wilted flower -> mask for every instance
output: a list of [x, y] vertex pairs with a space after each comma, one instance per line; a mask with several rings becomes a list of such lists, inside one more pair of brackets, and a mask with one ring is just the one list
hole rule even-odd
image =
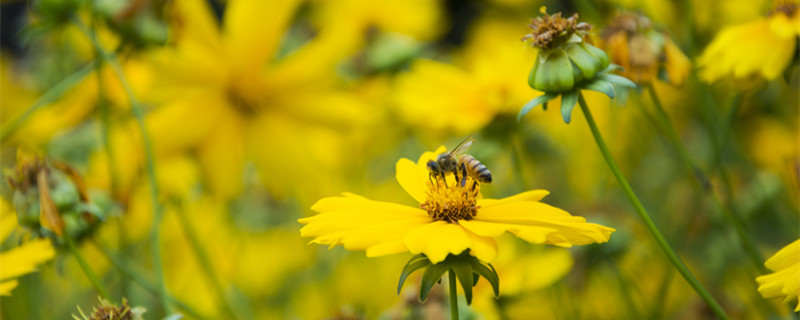
[[[0, 282], [0, 296], [9, 296], [18, 283], [16, 279], [18, 277], [36, 271], [36, 266], [45, 262], [51, 259], [56, 255], [49, 239], [40, 239], [27, 241], [16, 247], [6, 251], [0, 252]], [[14, 231], [19, 230], [16, 212], [5, 199], [0, 198], [0, 243], [6, 243], [8, 239]]]
[[89, 195], [85, 188], [82, 178], [75, 170], [66, 163], [47, 160], [40, 155], [27, 153], [18, 149], [16, 168], [3, 170], [7, 181], [14, 193], [12, 201], [17, 210], [20, 223], [28, 228], [37, 232], [49, 231], [58, 236], [64, 236], [65, 232], [74, 236], [88, 231], [97, 220], [103, 218], [103, 211], [90, 202]]
[[708, 46], [697, 61], [702, 69], [700, 75], [705, 81], [712, 82], [724, 77], [731, 75], [736, 79], [745, 80], [751, 77], [763, 78], [767, 80], [773, 80], [780, 76], [792, 60], [797, 49], [797, 39], [800, 34], [800, 6], [797, 2], [779, 1], [775, 7], [763, 18], [745, 24], [728, 27], [722, 30]]
[[[773, 273], [757, 277], [756, 280], [759, 284], [758, 290], [764, 298], [785, 297], [785, 302], [796, 300], [800, 294], [800, 240], [796, 240], [779, 251], [765, 262], [766, 267], [774, 271]], [[794, 311], [800, 311], [800, 303], [799, 301]]]
[[690, 71], [691, 65], [688, 59], [666, 33], [656, 29], [647, 17], [631, 13], [623, 13], [618, 16], [602, 31], [603, 47], [608, 51], [612, 62], [622, 67], [621, 75], [639, 84], [647, 84], [652, 82], [664, 72], [668, 81], [674, 85], [680, 85], [684, 82]]
[[142, 307], [135, 307], [131, 308], [128, 304], [127, 299], [123, 298], [121, 306], [117, 306], [104, 299], [99, 298], [99, 304], [93, 308], [92, 313], [88, 316], [86, 316], [79, 306], [78, 308], [81, 318], [73, 315], [73, 318], [77, 320], [142, 320], [142, 314], [144, 314], [146, 310]]
[[602, 92], [612, 98], [616, 95], [612, 84], [635, 87], [631, 80], [608, 73], [620, 67], [610, 64], [607, 54], [584, 40], [584, 36], [591, 28], [590, 24], [576, 22], [579, 15], [575, 14], [569, 18], [563, 18], [560, 13], [548, 15], [543, 6], [540, 11], [544, 16], [531, 20], [530, 26], [531, 32], [521, 39], [539, 50], [535, 65], [529, 74], [528, 83], [532, 88], [546, 93], [532, 100], [520, 110], [518, 118], [526, 114], [534, 107], [562, 95], [561, 113], [564, 121], [569, 123], [571, 119], [571, 112], [574, 106], [578, 102], [579, 90], [584, 89]]

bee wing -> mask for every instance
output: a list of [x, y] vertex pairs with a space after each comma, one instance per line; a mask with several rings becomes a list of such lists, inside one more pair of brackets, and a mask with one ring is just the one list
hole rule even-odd
[[448, 157], [464, 153], [467, 151], [474, 141], [474, 140], [471, 135], [470, 135], [458, 144], [448, 155]]

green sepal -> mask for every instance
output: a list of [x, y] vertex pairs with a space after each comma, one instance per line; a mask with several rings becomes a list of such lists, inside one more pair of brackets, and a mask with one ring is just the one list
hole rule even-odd
[[604, 68], [602, 60], [598, 58], [587, 49], [585, 43], [578, 44], [572, 44], [567, 46], [566, 49], [567, 54], [579, 72], [580, 78], [576, 78], [576, 82], [585, 79], [590, 79]]
[[630, 80], [624, 77], [617, 75], [604, 73], [599, 76], [599, 78], [612, 84], [633, 89], [637, 88], [636, 84]]
[[584, 42], [582, 44], [584, 48], [598, 59], [600, 63], [600, 67], [597, 69], [605, 69], [610, 66], [610, 62], [607, 54], [602, 50], [588, 43]]
[[532, 108], [541, 104], [545, 104], [549, 101], [557, 97], [559, 93], [545, 93], [545, 94], [537, 97], [528, 102], [520, 111], [518, 114], [517, 120], [520, 121], [522, 117], [528, 113]]
[[578, 99], [578, 91], [577, 89], [562, 94], [561, 102], [561, 109], [562, 117], [565, 123], [570, 123], [571, 119], [571, 113]]
[[474, 272], [487, 280], [492, 286], [495, 297], [499, 297], [499, 277], [491, 264], [487, 264], [485, 265], [476, 259], [470, 262], [473, 272]]
[[432, 289], [435, 283], [439, 282], [442, 276], [446, 272], [450, 269], [450, 262], [444, 261], [437, 264], [429, 265], [423, 274], [420, 287], [420, 292], [419, 299], [424, 302]]
[[615, 91], [613, 85], [608, 81], [604, 80], [602, 76], [601, 76], [589, 82], [582, 86], [583, 90], [584, 89], [600, 92], [606, 94], [609, 98], [613, 99], [615, 96]]
[[572, 89], [575, 83], [572, 63], [564, 50], [553, 50], [547, 53], [540, 53], [535, 67], [534, 82], [532, 87], [537, 90], [545, 92], [563, 92]]
[[480, 276], [477, 272], [476, 274], [473, 270], [473, 287], [477, 286], [478, 283], [481, 277]]
[[397, 293], [399, 294], [405, 281], [410, 274], [417, 270], [429, 266], [431, 263], [424, 254], [420, 254], [411, 258], [407, 263], [403, 269], [398, 283], [397, 289]]
[[455, 273], [458, 280], [461, 284], [463, 290], [465, 294], [467, 305], [471, 304], [472, 297], [473, 277], [473, 272], [470, 263], [460, 263], [453, 263], [450, 271]]

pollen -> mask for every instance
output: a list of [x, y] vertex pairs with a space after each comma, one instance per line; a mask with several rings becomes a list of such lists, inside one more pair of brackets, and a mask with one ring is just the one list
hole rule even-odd
[[578, 23], [578, 14], [576, 13], [568, 18], [562, 17], [560, 12], [552, 15], [548, 15], [544, 6], [540, 9], [542, 16], [531, 20], [528, 25], [531, 30], [529, 34], [525, 35], [521, 40], [529, 44], [533, 47], [544, 49], [548, 49], [565, 42], [577, 31], [590, 31], [591, 25], [584, 23]]
[[445, 221], [452, 223], [462, 220], [471, 220], [477, 213], [478, 208], [477, 203], [477, 199], [480, 192], [480, 184], [472, 178], [468, 176], [460, 178], [457, 175], [455, 180], [449, 179], [445, 179], [440, 176], [432, 176], [427, 183], [428, 189], [427, 200], [419, 206], [428, 212], [429, 216], [435, 221]]

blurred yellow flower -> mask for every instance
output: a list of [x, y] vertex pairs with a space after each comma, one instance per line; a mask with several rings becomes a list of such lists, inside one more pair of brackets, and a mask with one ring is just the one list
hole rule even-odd
[[457, 255], [467, 250], [474, 256], [483, 261], [491, 261], [497, 254], [497, 244], [494, 239], [507, 231], [531, 243], [546, 243], [564, 247], [607, 242], [614, 229], [587, 222], [584, 218], [571, 215], [563, 210], [538, 202], [549, 193], [544, 190], [533, 190], [502, 199], [483, 199], [480, 193], [480, 186], [468, 175], [464, 184], [457, 183], [453, 175], [447, 175], [445, 181], [438, 177], [434, 183], [425, 164], [447, 149], [442, 146], [434, 152], [424, 152], [417, 163], [405, 158], [399, 160], [396, 165], [396, 177], [400, 185], [419, 203], [421, 209], [392, 203], [370, 200], [354, 194], [346, 193], [340, 197], [330, 197], [319, 200], [311, 209], [320, 213], [298, 221], [306, 225], [301, 229], [301, 236], [315, 238], [310, 242], [331, 246], [342, 245], [349, 250], [366, 250], [367, 256], [374, 257], [397, 253], [425, 254], [432, 264], [440, 263], [450, 254]]
[[[765, 262], [765, 266], [774, 272], [770, 274], [757, 277], [756, 280], [759, 284], [758, 290], [764, 298], [785, 297], [785, 302], [789, 302], [797, 299], [800, 294], [800, 240], [796, 240], [779, 251]], [[800, 300], [793, 311], [800, 312]]]
[[797, 47], [797, 38], [800, 34], [800, 15], [799, 4], [795, 2], [781, 2], [765, 17], [745, 24], [729, 27], [722, 30], [707, 47], [699, 59], [698, 64], [702, 69], [700, 75], [703, 80], [711, 82], [730, 75], [737, 79], [746, 79], [753, 76], [762, 77], [767, 80], [773, 80], [780, 76], [791, 61]]
[[[16, 278], [36, 271], [36, 266], [45, 262], [51, 259], [55, 256], [55, 251], [52, 246], [50, 240], [41, 238], [43, 239], [36, 239], [26, 242], [15, 248], [0, 253], [0, 289], [0, 296], [7, 296], [11, 295], [11, 291], [18, 285]], [[0, 242], [5, 242], [14, 231], [19, 229], [17, 222], [16, 212], [5, 199], [0, 198]]]
[[665, 71], [669, 81], [674, 85], [681, 85], [687, 77], [691, 68], [691, 64], [689, 60], [666, 33], [656, 30], [648, 18], [643, 16], [631, 13], [621, 13], [601, 33], [603, 40], [601, 47], [608, 51], [611, 62], [620, 66], [624, 69], [620, 74], [639, 84], [647, 84], [652, 82], [658, 77], [661, 70]]
[[442, 132], [450, 131], [457, 135], [464, 135], [475, 131], [485, 126], [500, 114], [514, 115], [519, 107], [538, 94], [531, 90], [519, 79], [526, 79], [529, 69], [536, 57], [536, 51], [527, 49], [518, 42], [518, 36], [524, 29], [524, 23], [502, 22], [498, 20], [485, 20], [477, 24], [464, 51], [454, 55], [454, 63], [449, 63], [425, 59], [416, 60], [411, 66], [410, 71], [397, 76], [393, 99], [399, 114], [406, 122], [421, 128]]
[[[214, 194], [226, 197], [234, 196], [242, 187], [242, 174], [246, 160], [254, 159], [266, 186], [277, 196], [284, 196], [287, 191], [306, 190], [322, 190], [337, 183], [336, 170], [349, 163], [341, 154], [352, 147], [356, 135], [366, 136], [366, 130], [357, 130], [370, 121], [371, 116], [360, 102], [351, 95], [334, 88], [335, 64], [341, 57], [340, 50], [324, 31], [301, 47], [279, 59], [278, 47], [298, 8], [299, 1], [266, 1], [244, 0], [227, 2], [222, 28], [217, 26], [213, 12], [203, 0], [174, 1], [175, 45], [157, 53], [155, 59], [160, 71], [160, 85], [151, 94], [167, 103], [151, 112], [147, 121], [157, 153], [168, 153], [189, 149], [196, 150], [208, 185]], [[264, 12], [270, 13], [270, 19], [264, 19]]]

